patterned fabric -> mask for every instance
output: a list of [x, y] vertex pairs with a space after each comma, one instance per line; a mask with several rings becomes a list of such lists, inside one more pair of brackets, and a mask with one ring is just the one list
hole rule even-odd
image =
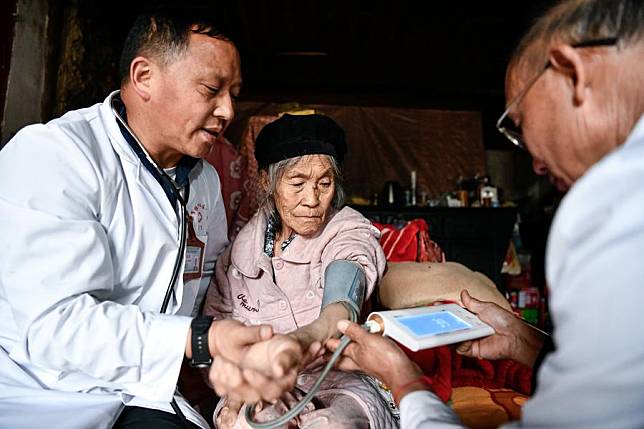
[[430, 239], [429, 234], [429, 228], [425, 220], [421, 219], [415, 219], [407, 222], [402, 228], [397, 228], [391, 224], [381, 224], [374, 222], [373, 223], [381, 232], [380, 243], [386, 256], [387, 261], [394, 262], [412, 261], [419, 262], [445, 262], [445, 256], [440, 246]]
[[221, 185], [221, 190], [225, 208], [228, 226], [229, 239], [232, 241], [239, 231], [248, 221], [253, 213], [249, 208], [247, 199], [243, 197], [248, 186], [248, 180], [246, 172], [247, 160], [230, 142], [223, 137], [220, 137], [209, 154], [204, 159], [214, 166], [218, 173]]
[[496, 428], [507, 422], [520, 419], [522, 405], [527, 401], [528, 396], [517, 392], [511, 389], [499, 388], [501, 389], [468, 386], [454, 388], [452, 392], [451, 399], [452, 408], [458, 415], [464, 426], [471, 429], [481, 429]]
[[[272, 218], [267, 219], [267, 225], [265, 235], [264, 253], [270, 257], [274, 257], [274, 247], [276, 232], [276, 221]], [[296, 234], [292, 234], [287, 240], [283, 241], [280, 247], [283, 252], [296, 236]]]
[[242, 157], [246, 160], [245, 173], [246, 181], [244, 185], [244, 200], [246, 205], [245, 209], [249, 215], [247, 219], [254, 214], [260, 205], [259, 196], [257, 192], [259, 181], [258, 165], [254, 155], [256, 137], [264, 126], [279, 118], [277, 116], [267, 115], [260, 116], [253, 116], [249, 118], [247, 126], [243, 134], [239, 152]]

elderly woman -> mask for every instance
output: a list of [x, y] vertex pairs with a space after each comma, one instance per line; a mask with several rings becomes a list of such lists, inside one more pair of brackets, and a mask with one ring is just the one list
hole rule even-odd
[[[257, 138], [255, 155], [260, 169], [261, 185], [266, 196], [263, 205], [217, 262], [216, 276], [208, 291], [204, 312], [217, 318], [233, 318], [248, 324], [271, 323], [275, 332], [288, 335], [299, 343], [303, 350], [313, 349], [312, 345], [321, 343], [338, 334], [336, 327], [338, 320], [358, 318], [364, 302], [371, 295], [385, 268], [385, 257], [378, 242], [379, 232], [367, 219], [351, 208], [341, 208], [343, 197], [339, 167], [346, 151], [344, 132], [334, 121], [323, 115], [284, 116], [263, 128]], [[398, 426], [375, 383], [364, 375], [351, 374], [333, 370], [327, 377], [315, 399], [294, 423], [301, 427], [320, 427], [382, 428]], [[243, 409], [231, 399], [223, 398], [215, 413], [218, 427], [244, 426]], [[301, 398], [313, 385], [321, 368], [319, 363], [306, 366], [299, 375], [295, 391], [289, 395], [288, 405], [293, 405], [292, 400]], [[263, 410], [264, 417], [275, 417], [279, 411], [276, 405]]]

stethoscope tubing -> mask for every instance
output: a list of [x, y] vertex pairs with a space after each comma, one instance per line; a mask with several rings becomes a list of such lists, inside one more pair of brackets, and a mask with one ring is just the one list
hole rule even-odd
[[314, 395], [318, 392], [323, 381], [341, 355], [344, 350], [352, 340], [344, 334], [339, 345], [332, 355], [327, 364], [319, 376], [316, 382], [302, 400], [296, 404], [293, 408], [283, 415], [273, 420], [265, 422], [255, 422], [254, 415], [255, 404], [246, 404], [245, 414], [246, 422], [252, 429], [273, 429], [282, 426], [301, 413], [309, 402], [313, 399]]
[[179, 238], [179, 248], [173, 269], [172, 276], [167, 288], [160, 311], [161, 313], [165, 313], [169, 304], [170, 299], [173, 293], [175, 285], [177, 281], [181, 267], [181, 262], [184, 257], [186, 246], [186, 232], [187, 228], [186, 209], [185, 203], [177, 191], [176, 194], [177, 198], [180, 203], [179, 218], [180, 225]]
[[166, 313], [175, 286], [177, 282], [185, 252], [186, 246], [187, 219], [186, 212], [186, 202], [174, 182], [163, 169], [159, 168], [154, 160], [148, 154], [144, 147], [114, 106], [115, 105], [111, 105], [112, 111], [116, 118], [121, 124], [130, 134], [136, 143], [145, 155], [150, 164], [155, 167], [157, 171], [161, 176], [165, 177], [172, 186], [172, 191], [180, 206], [179, 210], [177, 214], [179, 223], [179, 249], [175, 261], [170, 282], [169, 283], [160, 309], [160, 313]]

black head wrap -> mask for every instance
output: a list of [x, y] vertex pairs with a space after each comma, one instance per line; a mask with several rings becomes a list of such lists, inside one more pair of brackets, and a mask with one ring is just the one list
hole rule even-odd
[[266, 125], [260, 132], [255, 143], [255, 155], [259, 168], [265, 168], [271, 164], [287, 159], [305, 155], [324, 154], [332, 156], [340, 163], [343, 159], [347, 150], [344, 131], [330, 118], [321, 114], [303, 115], [292, 115], [286, 114], [276, 120]]

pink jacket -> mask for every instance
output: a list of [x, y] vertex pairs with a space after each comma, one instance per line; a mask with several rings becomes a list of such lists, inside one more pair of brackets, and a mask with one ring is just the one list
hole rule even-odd
[[360, 263], [364, 270], [368, 285], [366, 299], [370, 296], [382, 276], [386, 263], [384, 254], [378, 242], [379, 232], [368, 220], [355, 210], [346, 207], [333, 215], [325, 226], [316, 236], [307, 238], [298, 235], [278, 257], [269, 258], [263, 251], [266, 220], [261, 213], [256, 214], [239, 233], [235, 240], [218, 259], [215, 278], [208, 289], [204, 313], [222, 318], [234, 318], [248, 324], [270, 323], [277, 333], [287, 333], [312, 322], [319, 316], [324, 286], [324, 272], [329, 263], [335, 260], [348, 260]]
[[[248, 324], [269, 323], [277, 333], [287, 333], [314, 321], [320, 314], [324, 285], [324, 272], [329, 263], [335, 260], [349, 260], [362, 264], [367, 280], [367, 299], [371, 294], [383, 275], [386, 263], [385, 256], [379, 244], [379, 232], [368, 220], [355, 210], [345, 207], [333, 215], [322, 230], [314, 237], [297, 236], [279, 256], [270, 258], [263, 251], [266, 226], [266, 219], [262, 213], [257, 213], [239, 233], [235, 240], [218, 259], [215, 276], [208, 290], [203, 313], [220, 318], [233, 318]], [[322, 385], [320, 393], [348, 395], [357, 401], [368, 417], [372, 428], [385, 428], [397, 426], [386, 403], [372, 384], [362, 375], [331, 371]], [[317, 372], [301, 374], [297, 386], [306, 391], [313, 385], [317, 377]]]

